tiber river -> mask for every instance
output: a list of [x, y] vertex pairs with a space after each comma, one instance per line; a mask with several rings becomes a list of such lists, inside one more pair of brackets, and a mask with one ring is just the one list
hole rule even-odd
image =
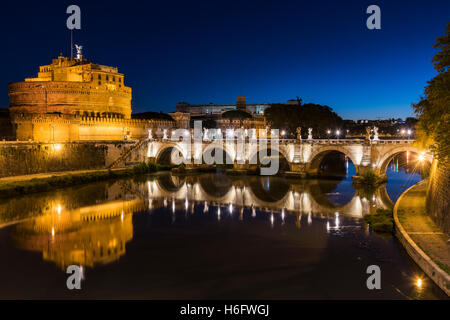
[[[376, 236], [361, 218], [379, 208], [389, 208], [406, 188], [422, 179], [401, 157], [393, 160], [388, 170], [389, 180], [387, 185], [373, 191], [354, 189], [351, 178], [355, 171], [352, 163], [342, 162], [344, 171], [340, 178], [327, 180], [302, 180], [279, 177], [231, 176], [221, 173], [202, 174], [180, 177], [165, 173], [153, 176], [91, 184], [0, 201], [0, 298], [133, 298], [168, 299], [446, 299], [445, 294], [422, 272], [392, 235]], [[82, 290], [67, 290], [68, 265], [81, 265], [83, 272]], [[367, 290], [368, 265], [378, 265], [381, 269], [381, 290]], [[421, 287], [416, 286], [418, 277], [424, 281]]]

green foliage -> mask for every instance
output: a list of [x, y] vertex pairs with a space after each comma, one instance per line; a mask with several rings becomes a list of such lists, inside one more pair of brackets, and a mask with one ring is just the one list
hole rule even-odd
[[385, 209], [377, 209], [376, 214], [368, 214], [364, 216], [364, 221], [369, 224], [373, 231], [380, 233], [392, 233], [394, 228], [393, 211]]
[[422, 147], [428, 147], [434, 151], [437, 158], [442, 161], [447, 161], [450, 153], [449, 147], [450, 141], [450, 76], [449, 72], [450, 58], [450, 24], [446, 25], [447, 34], [438, 38], [434, 48], [439, 49], [433, 59], [434, 67], [438, 73], [435, 77], [428, 81], [425, 90], [424, 95], [417, 104], [413, 104], [414, 111], [419, 117], [419, 121], [416, 128], [418, 144]]
[[136, 174], [143, 174], [154, 173], [158, 171], [165, 170], [167, 169], [167, 167], [151, 162], [141, 162], [133, 167], [133, 173]]
[[179, 165], [177, 169], [178, 169], [177, 172], [180, 173], [186, 173], [186, 167], [184, 163], [183, 163]]
[[295, 134], [297, 127], [303, 127], [302, 134], [306, 138], [307, 132], [306, 128], [314, 128], [314, 137], [327, 137], [326, 131], [329, 129], [340, 128], [343, 124], [343, 120], [329, 107], [310, 103], [298, 105], [272, 104], [272, 106], [266, 109], [264, 113], [266, 117], [271, 124], [272, 128], [286, 129]]
[[203, 121], [202, 122], [202, 127], [205, 128], [206, 128], [210, 129], [218, 127], [217, 126], [216, 121], [213, 119], [207, 119]]
[[378, 178], [375, 172], [371, 170], [369, 170], [362, 175], [362, 180], [361, 182], [366, 185], [375, 186], [378, 182]]
[[222, 114], [222, 118], [227, 119], [237, 119], [242, 120], [250, 118], [252, 118], [251, 114], [247, 112], [240, 110], [229, 110], [231, 111], [227, 111]]

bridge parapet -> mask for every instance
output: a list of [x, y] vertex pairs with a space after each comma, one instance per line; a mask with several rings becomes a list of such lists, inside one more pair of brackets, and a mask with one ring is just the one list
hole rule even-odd
[[[263, 157], [271, 160], [278, 158], [281, 162], [285, 159], [289, 167], [284, 166], [284, 170], [296, 173], [300, 176], [312, 176], [319, 175], [322, 161], [329, 152], [338, 152], [344, 154], [355, 167], [357, 176], [369, 171], [373, 171], [381, 177], [385, 175], [386, 168], [390, 160], [397, 154], [404, 152], [420, 153], [413, 140], [401, 139], [387, 139], [372, 141], [357, 138], [345, 139], [313, 139], [309, 140], [291, 139], [271, 139], [264, 138], [252, 139], [228, 138], [209, 140], [194, 139], [187, 134], [178, 141], [158, 138], [148, 140], [148, 148], [138, 148], [135, 152], [142, 152], [147, 159], [158, 162], [163, 158], [168, 160], [167, 152], [172, 149], [178, 150], [187, 167], [199, 167], [206, 164], [202, 162], [206, 154], [211, 155], [211, 149], [219, 148], [227, 156], [223, 159], [231, 159], [230, 163], [235, 169], [244, 170], [253, 170], [262, 165], [259, 160], [256, 165], [253, 159]], [[431, 154], [427, 153], [428, 159]]]

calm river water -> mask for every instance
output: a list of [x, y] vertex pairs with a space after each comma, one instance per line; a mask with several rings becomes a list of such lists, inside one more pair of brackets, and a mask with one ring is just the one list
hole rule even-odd
[[[446, 299], [445, 294], [427, 278], [409, 257], [394, 236], [375, 236], [361, 218], [379, 208], [390, 208], [404, 189], [420, 180], [421, 176], [393, 164], [389, 168], [389, 183], [373, 192], [353, 189], [351, 178], [355, 171], [351, 164], [347, 168], [347, 176], [340, 180], [295, 180], [278, 177], [230, 176], [221, 173], [179, 177], [166, 173], [156, 176], [92, 184], [0, 201], [0, 298], [71, 298], [238, 299]], [[82, 290], [68, 290], [66, 286], [68, 265], [81, 265], [83, 269]], [[381, 269], [381, 290], [368, 290], [366, 285], [368, 265], [378, 265]], [[418, 277], [423, 278], [423, 286], [419, 289], [415, 283]]]

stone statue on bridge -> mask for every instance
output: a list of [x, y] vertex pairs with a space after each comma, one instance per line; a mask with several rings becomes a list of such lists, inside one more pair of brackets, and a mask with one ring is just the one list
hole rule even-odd
[[153, 139], [152, 134], [152, 129], [148, 129], [148, 139], [151, 140]]
[[308, 128], [308, 140], [313, 140], [312, 131], [313, 129], [312, 128]]
[[370, 142], [371, 138], [370, 140], [371, 133], [371, 129], [368, 125], [365, 129], [366, 129], [366, 141]]
[[167, 133], [167, 129], [164, 129], [163, 132], [163, 140], [167, 140], [168, 138]]
[[208, 137], [208, 130], [207, 128], [203, 128], [204, 133], [203, 135], [203, 139], [204, 141], [208, 141], [209, 140]]
[[271, 126], [269, 125], [267, 125], [266, 128], [265, 136], [268, 137], [271, 135]]
[[380, 140], [379, 139], [378, 134], [378, 127], [374, 126], [373, 130], [374, 132], [374, 136], [373, 140], [376, 141]]
[[296, 131], [297, 133], [297, 140], [301, 141], [302, 140], [301, 133], [301, 127], [297, 127]]

